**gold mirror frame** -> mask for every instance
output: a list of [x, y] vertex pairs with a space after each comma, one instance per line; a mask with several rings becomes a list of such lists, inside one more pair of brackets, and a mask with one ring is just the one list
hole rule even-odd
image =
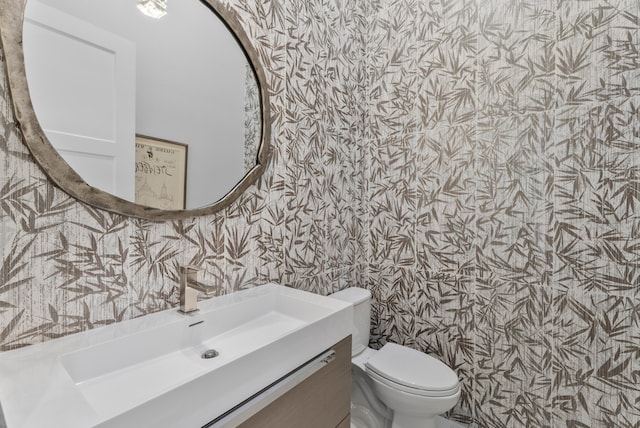
[[76, 199], [92, 206], [122, 215], [153, 220], [170, 220], [212, 214], [221, 210], [228, 206], [262, 175], [267, 163], [270, 144], [270, 124], [269, 101], [264, 70], [255, 51], [234, 12], [218, 0], [199, 0], [218, 16], [234, 36], [243, 50], [257, 78], [260, 93], [262, 128], [262, 133], [257, 155], [257, 163], [223, 198], [208, 206], [194, 209], [182, 210], [165, 210], [143, 206], [116, 196], [89, 185], [70, 167], [48, 140], [38, 121], [31, 101], [26, 78], [22, 40], [24, 13], [27, 0], [0, 0], [0, 41], [4, 54], [4, 61], [8, 76], [9, 88], [15, 116], [22, 134], [23, 142], [44, 172], [55, 185]]

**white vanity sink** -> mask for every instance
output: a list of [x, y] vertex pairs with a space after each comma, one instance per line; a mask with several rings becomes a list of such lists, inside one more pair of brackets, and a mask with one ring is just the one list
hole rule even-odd
[[[0, 401], [8, 428], [53, 427], [201, 427], [239, 404], [351, 334], [352, 308], [348, 303], [274, 284], [266, 285], [200, 302], [200, 311], [189, 316], [170, 310], [9, 352], [0, 353]], [[202, 359], [202, 353], [213, 348], [220, 354], [212, 359]]]

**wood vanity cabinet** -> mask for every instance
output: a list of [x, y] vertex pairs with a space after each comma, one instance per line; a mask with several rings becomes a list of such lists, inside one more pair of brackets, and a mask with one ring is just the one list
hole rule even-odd
[[351, 373], [351, 337], [349, 336], [330, 348], [336, 352], [335, 359], [256, 414], [239, 426], [243, 428], [330, 428], [336, 427], [346, 428], [350, 427]]

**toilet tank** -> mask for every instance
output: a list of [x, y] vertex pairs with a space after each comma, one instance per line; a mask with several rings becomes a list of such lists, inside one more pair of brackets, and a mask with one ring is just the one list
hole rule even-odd
[[371, 292], [367, 289], [352, 287], [334, 293], [329, 297], [352, 303], [354, 307], [353, 314], [354, 314], [352, 340], [352, 356], [359, 354], [368, 347], [370, 334], [371, 300]]

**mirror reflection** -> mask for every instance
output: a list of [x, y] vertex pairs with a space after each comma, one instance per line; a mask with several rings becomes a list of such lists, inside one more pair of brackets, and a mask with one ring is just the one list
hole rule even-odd
[[[47, 137], [63, 158], [88, 184], [133, 202], [162, 209], [189, 209], [210, 205], [228, 193], [256, 163], [256, 156], [261, 136], [260, 96], [254, 73], [237, 41], [217, 16], [198, 0], [138, 1], [126, 0], [29, 0], [26, 5], [23, 37], [26, 73], [34, 110]], [[154, 15], [142, 9], [166, 5]]]

